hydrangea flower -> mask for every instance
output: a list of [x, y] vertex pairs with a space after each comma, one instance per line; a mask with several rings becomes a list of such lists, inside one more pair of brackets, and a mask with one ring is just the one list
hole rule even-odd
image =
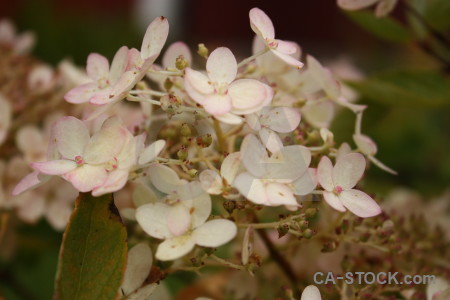
[[298, 47], [295, 43], [281, 40], [275, 39], [275, 32], [273, 24], [271, 20], [261, 9], [257, 8], [252, 8], [249, 13], [251, 29], [264, 41], [265, 45], [269, 48], [272, 53], [281, 59], [285, 62], [298, 68], [303, 67], [303, 63], [291, 56], [297, 52]]
[[313, 285], [309, 285], [303, 290], [302, 295], [300, 300], [320, 300], [322, 299], [321, 296], [319, 289], [315, 286]]
[[325, 200], [330, 206], [339, 211], [343, 212], [347, 209], [356, 215], [363, 218], [375, 216], [381, 213], [381, 209], [375, 201], [367, 194], [359, 190], [353, 189], [364, 173], [366, 162], [363, 155], [357, 153], [351, 153], [343, 156], [338, 160], [334, 167], [327, 156], [323, 156], [320, 161], [317, 171], [319, 184], [324, 188], [323, 196]]
[[368, 157], [368, 159], [381, 169], [392, 174], [396, 175], [397, 173], [396, 171], [392, 169], [385, 165], [374, 156], [377, 154], [378, 149], [376, 143], [369, 137], [363, 134], [354, 134], [353, 139], [356, 145], [361, 152], [362, 153]]
[[274, 153], [269, 157], [265, 148], [255, 136], [250, 134], [245, 137], [241, 147], [241, 160], [246, 169], [246, 172], [239, 174], [236, 178], [233, 184], [239, 191], [243, 195], [249, 200], [255, 203], [270, 206], [288, 205], [289, 206], [299, 206], [294, 195], [305, 195], [311, 192], [316, 186], [314, 171], [308, 169], [311, 159], [311, 152], [305, 147], [297, 145], [283, 147], [280, 151]]
[[205, 110], [223, 122], [240, 123], [240, 118], [229, 116], [232, 114], [243, 115], [255, 112], [272, 101], [273, 93], [271, 88], [267, 85], [254, 79], [241, 79], [235, 80], [237, 75], [237, 63], [235, 57], [228, 48], [222, 47], [213, 51], [208, 58], [206, 66], [207, 76], [190, 68], [186, 68], [185, 79], [185, 88], [190, 97], [198, 103], [204, 106]]

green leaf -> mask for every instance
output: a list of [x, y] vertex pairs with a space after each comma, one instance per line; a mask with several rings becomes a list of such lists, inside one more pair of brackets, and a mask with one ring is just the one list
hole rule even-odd
[[446, 31], [446, 30], [450, 29], [450, 0], [428, 0], [425, 7], [424, 16], [425, 20], [429, 22], [432, 27], [442, 32]]
[[438, 73], [430, 71], [393, 71], [374, 76], [364, 81], [356, 82], [349, 82], [347, 83], [363, 96], [378, 102], [390, 105], [399, 106], [406, 105], [409, 107], [441, 107], [450, 105], [450, 83], [448, 79]]
[[111, 194], [93, 198], [90, 194], [82, 193], [76, 201], [75, 208], [65, 232], [60, 254], [60, 258], [56, 283], [55, 300], [89, 300], [94, 299], [103, 300], [117, 299], [119, 290], [126, 266], [127, 252], [127, 234], [116, 207]]
[[381, 18], [376, 17], [373, 12], [367, 11], [348, 11], [344, 12], [349, 16], [349, 18], [367, 31], [371, 33], [377, 37], [391, 42], [397, 42], [404, 43], [412, 41], [413, 37], [409, 31], [400, 23], [393, 19], [389, 17], [385, 17]]

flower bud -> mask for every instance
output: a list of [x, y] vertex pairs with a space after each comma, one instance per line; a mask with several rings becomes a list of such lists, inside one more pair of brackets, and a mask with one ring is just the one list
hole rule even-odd
[[206, 255], [207, 254], [208, 256], [212, 254], [216, 251], [216, 248], [204, 247], [203, 249]]
[[198, 44], [198, 48], [197, 52], [200, 56], [205, 58], [206, 59], [208, 58], [209, 52], [208, 48], [206, 48], [206, 47], [203, 43], [199, 43], [201, 44]]
[[187, 137], [191, 136], [192, 132], [191, 128], [190, 127], [187, 123], [183, 123], [181, 126], [180, 133], [182, 136]]
[[310, 239], [314, 234], [313, 230], [312, 230], [308, 228], [309, 229], [304, 230], [303, 233], [303, 237], [307, 239]]
[[188, 156], [188, 152], [186, 148], [187, 147], [182, 146], [180, 150], [177, 153], [178, 160], [179, 159], [183, 161], [186, 160]]
[[328, 240], [330, 241], [325, 242], [322, 247], [321, 252], [325, 253], [332, 252], [336, 250], [338, 245], [338, 242], [333, 240]]
[[230, 214], [232, 214], [232, 213], [236, 207], [236, 202], [234, 201], [226, 200], [228, 201], [224, 201], [223, 204], [224, 209]]
[[290, 228], [289, 224], [285, 223], [281, 224], [280, 224], [277, 229], [279, 237], [278, 235], [279, 239], [280, 238], [284, 236], [288, 233]]
[[176, 58], [176, 62], [175, 65], [178, 70], [183, 70], [187, 67], [189, 67], [189, 63], [182, 54]]
[[202, 261], [196, 257], [194, 257], [190, 259], [191, 262], [194, 267], [199, 267], [203, 265]]
[[299, 229], [302, 230], [308, 229], [309, 223], [309, 222], [305, 220], [302, 220], [298, 222]]
[[307, 210], [306, 208], [305, 215], [307, 219], [312, 219], [317, 214], [318, 210], [317, 208], [308, 208]]
[[164, 82], [164, 87], [168, 92], [173, 86], [173, 82], [170, 78], [166, 78], [166, 80]]
[[198, 170], [194, 169], [189, 169], [191, 170], [188, 170], [187, 174], [188, 172], [188, 174], [191, 178], [195, 178], [198, 173]]

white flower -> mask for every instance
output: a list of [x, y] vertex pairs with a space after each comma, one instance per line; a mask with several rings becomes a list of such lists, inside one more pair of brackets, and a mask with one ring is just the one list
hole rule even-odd
[[321, 300], [321, 295], [319, 290], [316, 286], [312, 285], [308, 285], [303, 291], [301, 298], [301, 300]]
[[247, 123], [252, 129], [257, 131], [261, 140], [268, 150], [273, 153], [278, 151], [284, 146], [280, 138], [276, 132], [281, 133], [285, 133], [292, 132], [299, 125], [301, 117], [299, 112], [297, 109], [289, 107], [264, 107], [261, 111], [246, 116]]
[[357, 147], [358, 147], [359, 151], [368, 157], [368, 159], [381, 169], [389, 173], [396, 175], [397, 173], [396, 171], [390, 168], [385, 165], [375, 157], [375, 156], [377, 152], [377, 146], [375, 142], [369, 137], [365, 135], [361, 134], [354, 134], [353, 139]]
[[341, 8], [348, 10], [357, 10], [372, 6], [377, 3], [375, 11], [375, 15], [378, 17], [384, 17], [390, 13], [391, 13], [398, 1], [399, 0], [338, 0], [337, 3]]
[[294, 206], [299, 206], [294, 195], [305, 195], [312, 191], [316, 186], [316, 182], [313, 170], [307, 170], [311, 160], [311, 152], [305, 147], [296, 145], [284, 147], [279, 151], [274, 153], [269, 157], [265, 148], [255, 136], [250, 134], [245, 137], [241, 147], [241, 160], [247, 171], [238, 175], [233, 184], [238, 189], [241, 194], [254, 203], [271, 206], [285, 205]]
[[364, 173], [366, 163], [364, 157], [358, 153], [351, 153], [343, 156], [339, 159], [334, 167], [328, 157], [323, 156], [320, 162], [317, 170], [319, 183], [324, 189], [323, 196], [327, 203], [335, 209], [342, 212], [348, 209], [357, 216], [365, 218], [374, 216], [380, 214], [381, 210], [377, 203], [368, 195], [361, 191], [353, 189]]
[[[443, 278], [439, 277], [436, 277], [435, 280], [429, 283], [426, 288], [426, 292], [427, 300], [443, 300], [448, 299], [447, 296], [448, 297], [450, 293], [450, 285], [448, 281]], [[446, 296], [445, 298], [444, 293], [446, 293], [447, 298]]]
[[298, 48], [295, 43], [281, 40], [275, 39], [275, 32], [274, 27], [270, 19], [263, 11], [258, 8], [254, 8], [249, 11], [250, 23], [252, 29], [259, 37], [263, 39], [265, 44], [269, 48], [272, 53], [287, 63], [296, 67], [300, 68], [304, 65], [299, 61], [290, 55], [296, 54]]
[[29, 32], [25, 32], [19, 35], [16, 33], [16, 29], [14, 25], [8, 20], [0, 20], [0, 45], [6, 46], [12, 50], [14, 54], [25, 54], [31, 51], [35, 43], [35, 37], [33, 33]]
[[266, 105], [272, 100], [273, 92], [270, 87], [254, 79], [243, 79], [235, 80], [237, 73], [237, 63], [235, 57], [228, 48], [222, 47], [213, 51], [208, 58], [206, 68], [208, 76], [206, 76], [200, 72], [187, 68], [185, 75], [185, 88], [190, 97], [200, 104], [204, 106], [205, 110], [225, 123], [239, 123], [240, 119], [235, 116], [231, 118], [229, 113], [239, 115], [252, 113], [257, 111], [262, 107]]

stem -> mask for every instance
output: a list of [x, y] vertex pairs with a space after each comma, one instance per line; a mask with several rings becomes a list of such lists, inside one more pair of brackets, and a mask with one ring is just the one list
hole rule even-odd
[[127, 100], [135, 102], [141, 102], [148, 103], [156, 105], [161, 106], [161, 105], [160, 101], [152, 99], [149, 99], [132, 95], [129, 94], [126, 98]]
[[129, 93], [134, 95], [145, 94], [161, 97], [167, 95], [167, 93], [151, 90], [131, 90]]
[[362, 118], [363, 112], [361, 111], [356, 114], [355, 133], [357, 135], [361, 135], [361, 128]]
[[246, 270], [246, 268], [244, 266], [232, 263], [217, 256], [213, 254], [208, 257], [214, 260], [222, 265], [233, 268], [239, 270]]
[[160, 70], [159, 71], [150, 69], [149, 72], [155, 74], [163, 75], [174, 76], [182, 76], [184, 75], [182, 71], [176, 71]]
[[214, 118], [213, 122], [213, 126], [218, 140], [218, 146], [221, 152], [222, 153], [226, 152], [226, 145], [223, 132], [221, 126], [220, 128], [220, 124], [217, 119]]
[[253, 60], [257, 57], [262, 55], [269, 51], [271, 49], [267, 47], [262, 50], [247, 58], [241, 61], [237, 66], [239, 68], [247, 64]]

